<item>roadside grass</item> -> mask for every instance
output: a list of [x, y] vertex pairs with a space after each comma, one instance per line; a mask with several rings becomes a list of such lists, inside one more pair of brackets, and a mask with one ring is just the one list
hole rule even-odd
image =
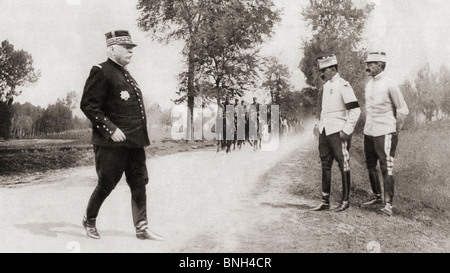
[[[450, 146], [449, 140], [450, 121], [442, 121], [432, 124], [423, 125], [401, 132], [399, 136], [399, 142], [396, 153], [394, 171], [395, 183], [394, 210], [395, 215], [417, 220], [431, 226], [436, 221], [450, 222], [450, 170], [449, 166], [450, 160]], [[293, 159], [298, 168], [290, 174], [290, 178], [293, 182], [289, 189], [290, 193], [303, 196], [320, 201], [321, 191], [321, 165], [317, 147], [312, 147], [301, 161]], [[368, 176], [365, 160], [362, 136], [355, 135], [352, 140], [352, 145], [350, 150], [352, 183], [350, 198], [351, 205], [367, 210], [379, 210], [380, 206], [371, 208], [363, 207], [362, 203], [369, 198], [372, 193]], [[341, 176], [336, 162], [333, 163], [331, 201], [335, 203], [339, 202], [341, 197]], [[380, 181], [383, 182], [380, 171]]]
[[[91, 142], [91, 130], [83, 130], [81, 131], [72, 131], [64, 134], [42, 135], [36, 137], [32, 139], [16, 139], [0, 142], [0, 177], [6, 178], [10, 175], [16, 175], [76, 167], [94, 165], [94, 154]], [[191, 142], [172, 140], [168, 134], [157, 134], [150, 132], [151, 145], [145, 149], [148, 156], [160, 156], [180, 152], [186, 152], [198, 149], [212, 147], [216, 144], [212, 141], [196, 142]]]

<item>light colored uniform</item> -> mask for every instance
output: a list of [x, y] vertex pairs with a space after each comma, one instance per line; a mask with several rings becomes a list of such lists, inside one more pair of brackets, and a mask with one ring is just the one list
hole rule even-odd
[[394, 133], [403, 126], [404, 121], [409, 112], [407, 105], [398, 87], [389, 79], [382, 72], [376, 76], [367, 83], [365, 91], [366, 105], [366, 121], [364, 129], [364, 134], [370, 136], [375, 136], [373, 137]]
[[320, 117], [319, 128], [321, 134], [325, 128], [326, 135], [330, 135], [342, 131], [348, 135], [352, 134], [361, 111], [355, 95], [353, 89], [347, 81], [340, 77], [338, 72], [333, 78], [325, 83], [323, 87], [322, 105], [322, 109]]
[[409, 111], [402, 94], [397, 86], [382, 72], [374, 77], [367, 83], [365, 92], [366, 102], [366, 120], [364, 130], [365, 138], [364, 142], [366, 158], [366, 162], [369, 170], [375, 171], [378, 159], [380, 162], [380, 167], [383, 174], [393, 175], [394, 159], [398, 138], [396, 132], [400, 130]]

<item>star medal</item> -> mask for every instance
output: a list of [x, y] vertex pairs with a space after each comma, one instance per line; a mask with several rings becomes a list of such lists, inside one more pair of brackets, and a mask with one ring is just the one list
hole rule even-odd
[[124, 99], [122, 100], [127, 101], [130, 97], [130, 95], [128, 91], [121, 91], [120, 94], [121, 99]]

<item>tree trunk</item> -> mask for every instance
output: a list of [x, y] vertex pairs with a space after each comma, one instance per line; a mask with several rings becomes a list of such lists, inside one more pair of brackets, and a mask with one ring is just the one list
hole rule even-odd
[[187, 117], [186, 136], [186, 140], [192, 140], [194, 135], [193, 130], [193, 112], [194, 108], [195, 88], [194, 83], [195, 71], [194, 54], [192, 50], [190, 48], [189, 52], [188, 63], [188, 83], [187, 104], [188, 108], [187, 111]]

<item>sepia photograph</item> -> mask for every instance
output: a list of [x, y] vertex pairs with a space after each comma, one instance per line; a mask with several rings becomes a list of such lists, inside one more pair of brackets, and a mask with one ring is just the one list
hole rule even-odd
[[450, 141], [450, 18], [450, 2], [443, 0], [50, 0], [0, 0], [0, 253], [97, 253], [250, 254], [252, 258], [227, 258], [212, 260], [187, 255], [173, 266], [181, 269], [254, 268], [277, 268], [270, 253], [450, 253]]

